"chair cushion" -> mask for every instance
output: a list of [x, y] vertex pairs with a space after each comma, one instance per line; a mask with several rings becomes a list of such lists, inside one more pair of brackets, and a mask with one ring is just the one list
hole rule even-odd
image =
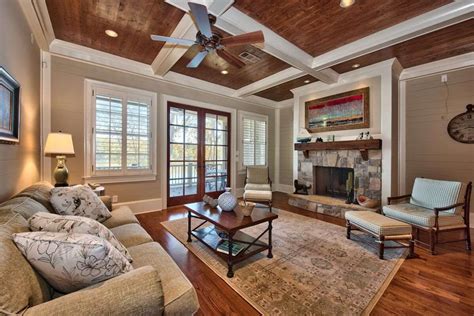
[[128, 224], [115, 227], [110, 229], [112, 232], [119, 241], [126, 247], [134, 246], [153, 241], [150, 235], [146, 232], [144, 228], [138, 224], [132, 223], [133, 224]]
[[113, 228], [119, 226], [127, 224], [135, 223], [139, 223], [138, 220], [131, 210], [128, 206], [122, 206], [114, 208], [111, 212], [112, 217], [101, 223], [105, 226], [109, 228]]
[[243, 195], [244, 200], [267, 201], [271, 201], [272, 199], [272, 192], [270, 191], [263, 191], [249, 190], [244, 192], [244, 197]]
[[247, 183], [245, 186], [245, 191], [249, 190], [260, 191], [271, 191], [271, 187], [270, 184], [259, 184]]
[[[383, 212], [386, 216], [400, 220], [408, 223], [413, 224], [424, 227], [433, 227], [435, 224], [435, 216], [434, 211], [414, 205], [407, 203], [403, 204], [388, 205], [383, 207]], [[464, 221], [462, 216], [453, 214], [446, 212], [440, 212], [439, 215], [438, 222], [440, 227], [455, 226], [460, 226], [464, 225]]]
[[134, 269], [149, 265], [153, 267], [159, 272], [163, 288], [165, 309], [164, 315], [192, 315], [199, 309], [199, 305], [195, 289], [174, 261], [157, 242], [151, 242], [128, 248], [134, 260], [133, 265]]
[[40, 232], [25, 232], [14, 234], [12, 237], [18, 248], [30, 263], [48, 282], [52, 286], [57, 290], [63, 293], [69, 293], [103, 281], [132, 270], [133, 268], [126, 258], [113, 246], [107, 240], [88, 234]]
[[253, 167], [247, 167], [247, 183], [258, 184], [267, 184], [269, 183], [268, 178], [269, 178], [269, 174], [268, 167], [264, 166], [258, 167], [260, 166], [255, 166]]
[[4, 210], [0, 210], [0, 293], [0, 314], [8, 313], [15, 314], [20, 314], [22, 310], [30, 306], [40, 304], [51, 299], [52, 288], [46, 282], [31, 266], [16, 246], [12, 239], [12, 234], [25, 232], [29, 231], [27, 221], [20, 215], [10, 211]]
[[375, 212], [369, 211], [349, 211], [345, 213], [345, 218], [352, 223], [357, 225], [374, 233], [374, 234], [386, 236], [405, 235], [411, 234], [411, 225], [405, 223], [382, 215]]
[[[463, 197], [461, 190], [463, 186], [461, 182], [436, 180], [421, 178], [416, 178], [414, 184], [410, 201], [410, 204], [433, 210], [436, 207], [444, 207], [458, 203], [458, 201], [462, 201]], [[455, 212], [459, 215], [459, 210], [453, 209], [444, 212], [455, 214]]]

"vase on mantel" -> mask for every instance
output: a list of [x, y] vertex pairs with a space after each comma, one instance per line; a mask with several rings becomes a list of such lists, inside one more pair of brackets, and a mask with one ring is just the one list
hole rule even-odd
[[231, 188], [227, 187], [226, 189], [225, 187], [225, 192], [221, 194], [218, 198], [218, 204], [221, 209], [228, 212], [233, 211], [234, 209], [237, 205], [237, 199], [231, 192]]

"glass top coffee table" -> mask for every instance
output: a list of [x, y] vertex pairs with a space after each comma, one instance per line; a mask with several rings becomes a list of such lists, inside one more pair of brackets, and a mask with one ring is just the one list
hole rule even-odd
[[[278, 218], [278, 215], [269, 211], [267, 207], [263, 208], [255, 207], [250, 217], [244, 217], [241, 212], [239, 205], [231, 212], [222, 211], [219, 207], [213, 208], [203, 202], [198, 202], [184, 205], [188, 212], [188, 237], [187, 241], [191, 242], [193, 237], [204, 244], [225, 260], [226, 260], [228, 267], [227, 277], [233, 277], [233, 265], [263, 251], [268, 250], [267, 258], [272, 258], [272, 221]], [[266, 229], [257, 237], [253, 237], [240, 231], [242, 229], [258, 225], [263, 223], [268, 223]], [[203, 220], [204, 221], [192, 229], [192, 218]], [[268, 243], [259, 240], [268, 232]], [[213, 224], [204, 226], [207, 222]], [[222, 248], [224, 242], [226, 247]]]

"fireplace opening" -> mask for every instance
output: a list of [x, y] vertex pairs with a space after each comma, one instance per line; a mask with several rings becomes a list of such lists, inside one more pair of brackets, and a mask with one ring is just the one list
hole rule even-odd
[[352, 202], [354, 189], [354, 169], [350, 168], [327, 167], [315, 166], [313, 169], [314, 193], [318, 195], [322, 195], [337, 198], [345, 199]]

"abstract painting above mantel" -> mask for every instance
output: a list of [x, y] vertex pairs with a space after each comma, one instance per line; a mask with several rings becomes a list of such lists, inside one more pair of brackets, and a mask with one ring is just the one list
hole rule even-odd
[[0, 143], [19, 143], [19, 133], [20, 115], [19, 98], [20, 84], [2, 67], [0, 67]]
[[370, 127], [369, 98], [369, 87], [354, 90], [338, 94], [323, 98], [307, 101], [305, 104], [305, 110], [306, 128], [312, 133], [352, 129], [366, 128]]

